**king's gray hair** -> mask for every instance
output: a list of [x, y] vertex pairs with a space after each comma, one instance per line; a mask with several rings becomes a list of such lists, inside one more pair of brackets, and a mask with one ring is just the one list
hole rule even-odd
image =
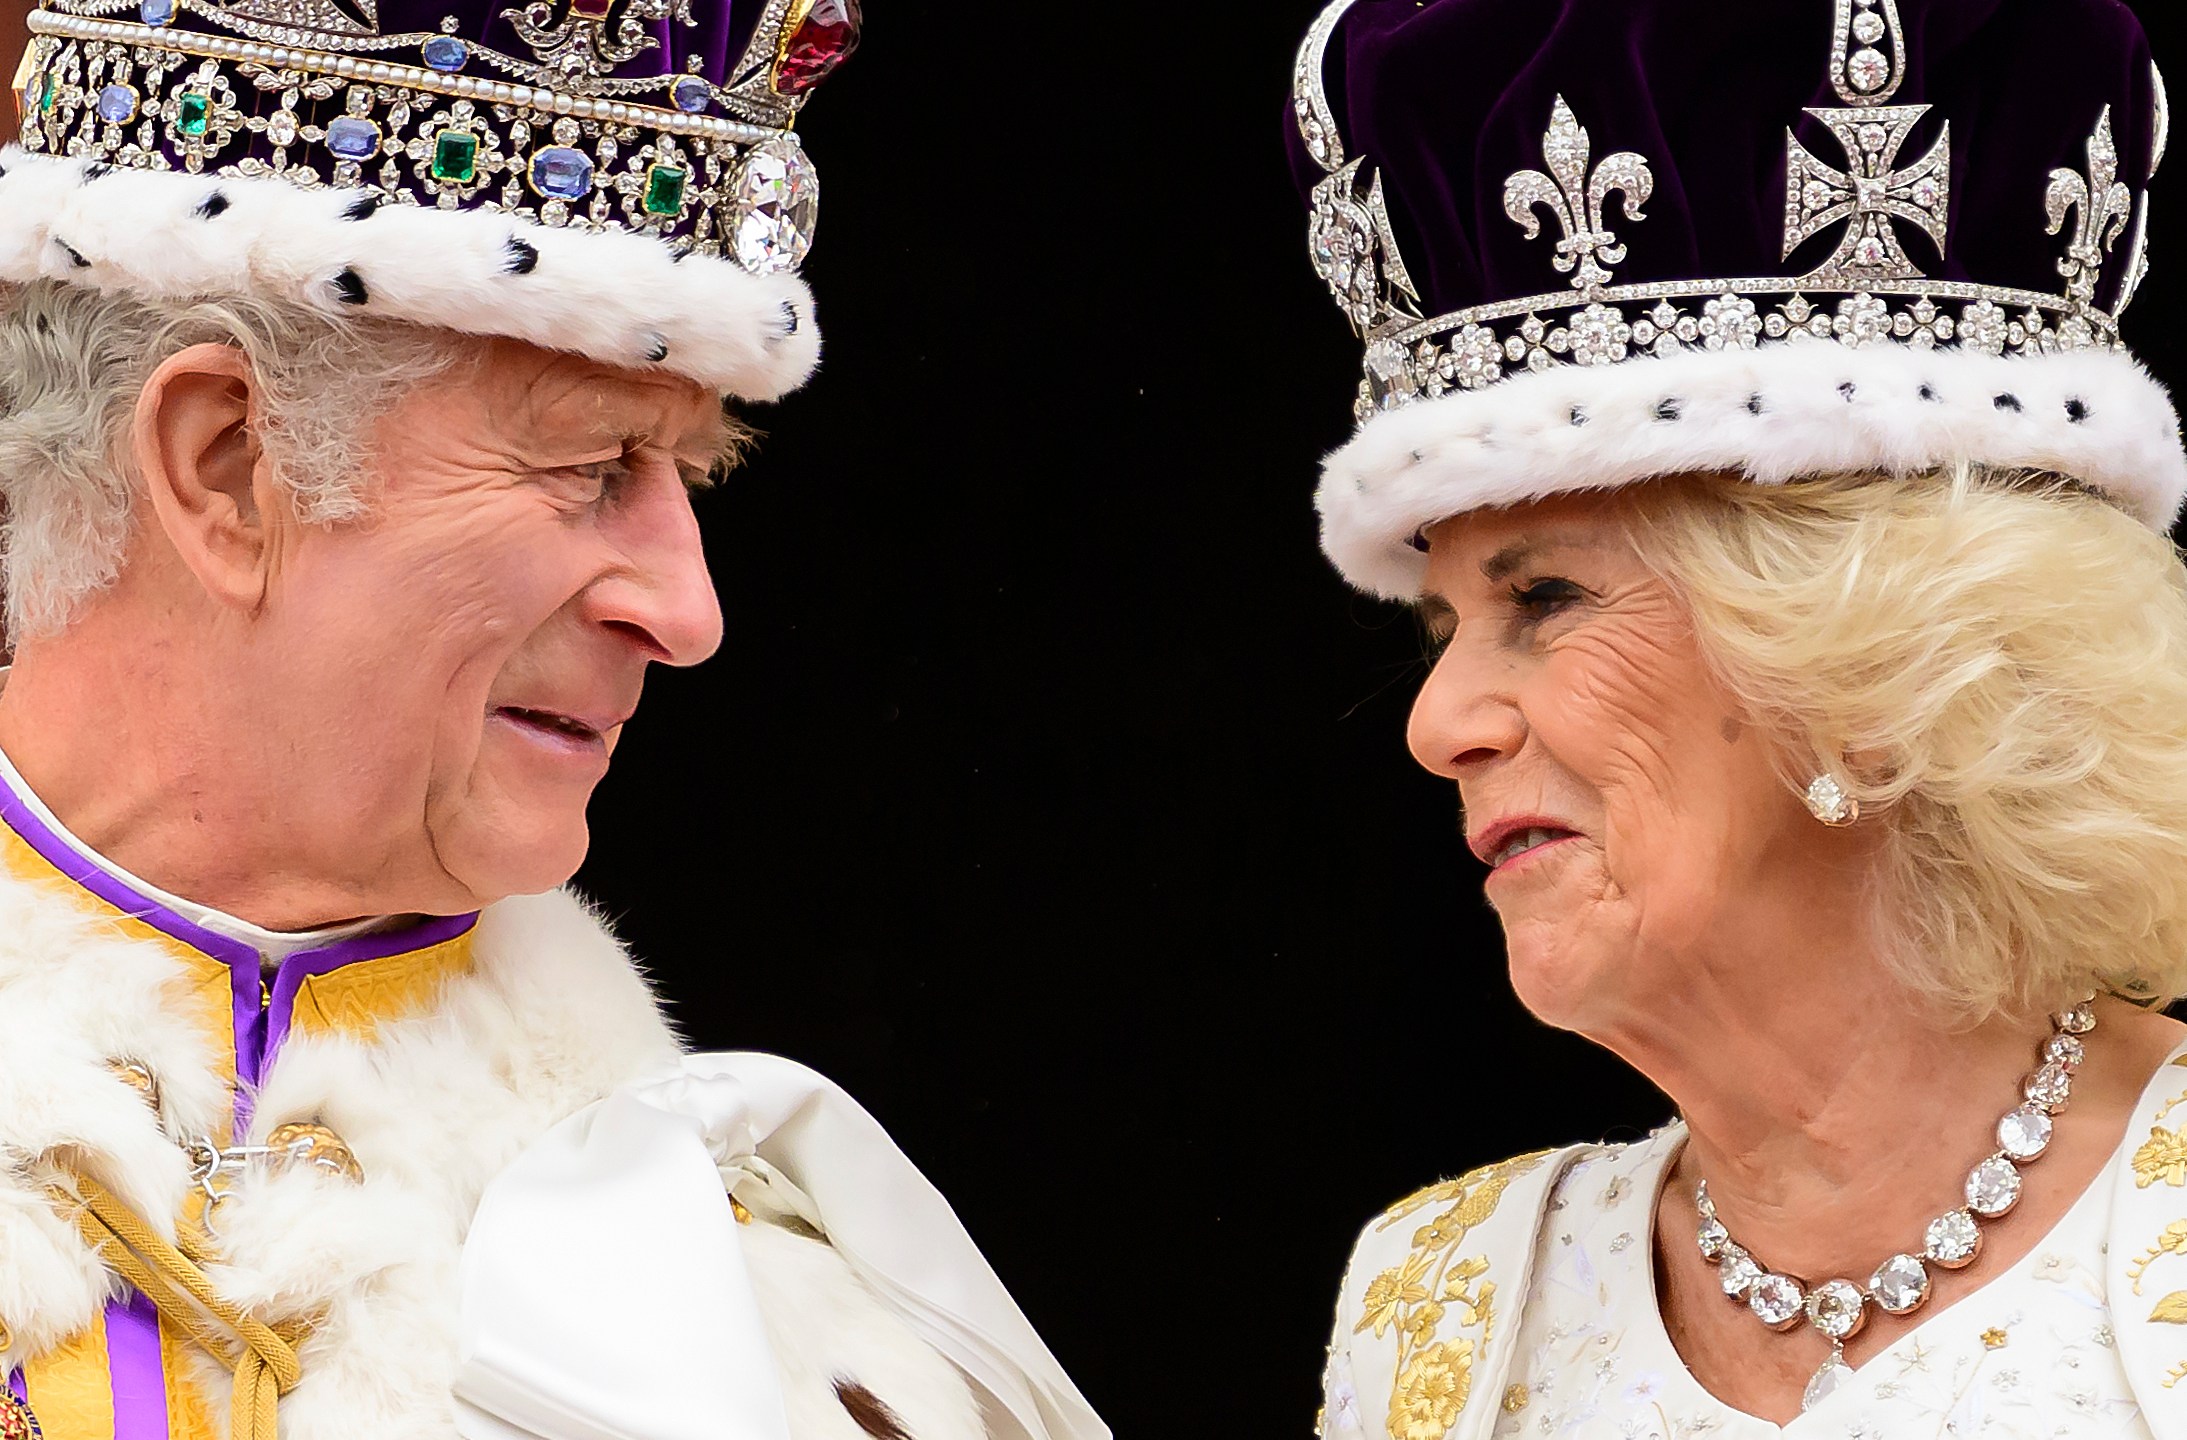
[[454, 336], [389, 321], [329, 317], [297, 305], [249, 299], [160, 301], [41, 280], [0, 295], [0, 498], [6, 506], [0, 533], [0, 576], [10, 637], [45, 635], [64, 629], [82, 602], [117, 577], [125, 554], [137, 481], [130, 442], [135, 408], [146, 381], [164, 360], [195, 343], [230, 344], [244, 352], [254, 377], [257, 436], [303, 519], [316, 524], [359, 518], [368, 505], [375, 423], [405, 390], [445, 374], [468, 352]]

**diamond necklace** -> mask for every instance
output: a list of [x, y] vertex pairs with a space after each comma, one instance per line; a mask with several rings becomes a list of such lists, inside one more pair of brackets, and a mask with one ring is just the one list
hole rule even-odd
[[2039, 1067], [2022, 1082], [2023, 1103], [2000, 1118], [1994, 1132], [1999, 1149], [1974, 1167], [1963, 1186], [1965, 1203], [1930, 1222], [1921, 1252], [1895, 1254], [1877, 1267], [1864, 1285], [1838, 1277], [1809, 1289], [1793, 1277], [1768, 1270], [1732, 1238], [1718, 1216], [1704, 1179], [1697, 1184], [1696, 1200], [1701, 1218], [1696, 1241], [1704, 1259], [1719, 1267], [1719, 1280], [1727, 1298], [1744, 1301], [1760, 1323], [1782, 1333], [1806, 1322], [1832, 1343], [1831, 1353], [1805, 1386], [1801, 1409], [1811, 1408], [1853, 1372], [1843, 1359], [1843, 1344], [1864, 1326], [1869, 1304], [1898, 1317], [1920, 1309], [1931, 1293], [1930, 1265], [1956, 1270], [1974, 1261], [1982, 1244], [1981, 1221], [1999, 1218], [2015, 1207], [2023, 1187], [2019, 1167], [2040, 1157], [2051, 1143], [2055, 1117], [2068, 1103], [2073, 1076], [2085, 1057], [2085, 1037], [2097, 1024], [2091, 1000], [2052, 1017], [2053, 1032], [2041, 1046]]

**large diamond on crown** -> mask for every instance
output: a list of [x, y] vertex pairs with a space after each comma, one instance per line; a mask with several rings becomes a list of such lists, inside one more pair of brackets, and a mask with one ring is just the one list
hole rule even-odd
[[732, 252], [746, 269], [761, 274], [795, 270], [810, 251], [818, 203], [818, 179], [795, 137], [779, 136], [760, 143], [746, 158], [737, 182], [736, 221], [728, 239]]

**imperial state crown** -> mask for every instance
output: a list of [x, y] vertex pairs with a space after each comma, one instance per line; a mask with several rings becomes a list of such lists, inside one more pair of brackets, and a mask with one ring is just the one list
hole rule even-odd
[[812, 243], [818, 180], [791, 124], [816, 87], [854, 49], [862, 25], [858, 0], [48, 0], [31, 15], [21, 138], [0, 160], [0, 279], [49, 278], [175, 297], [265, 294], [323, 308], [525, 340], [622, 364], [662, 366], [747, 398], [769, 399], [803, 381], [818, 357], [809, 296], [795, 273]]

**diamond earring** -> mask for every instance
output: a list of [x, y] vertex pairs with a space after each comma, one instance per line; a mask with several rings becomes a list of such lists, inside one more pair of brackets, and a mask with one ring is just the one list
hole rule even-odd
[[1841, 827], [1852, 825], [1859, 819], [1860, 809], [1858, 801], [1847, 794], [1835, 776], [1825, 773], [1816, 777], [1806, 789], [1803, 798], [1807, 807], [1817, 820], [1828, 826]]

